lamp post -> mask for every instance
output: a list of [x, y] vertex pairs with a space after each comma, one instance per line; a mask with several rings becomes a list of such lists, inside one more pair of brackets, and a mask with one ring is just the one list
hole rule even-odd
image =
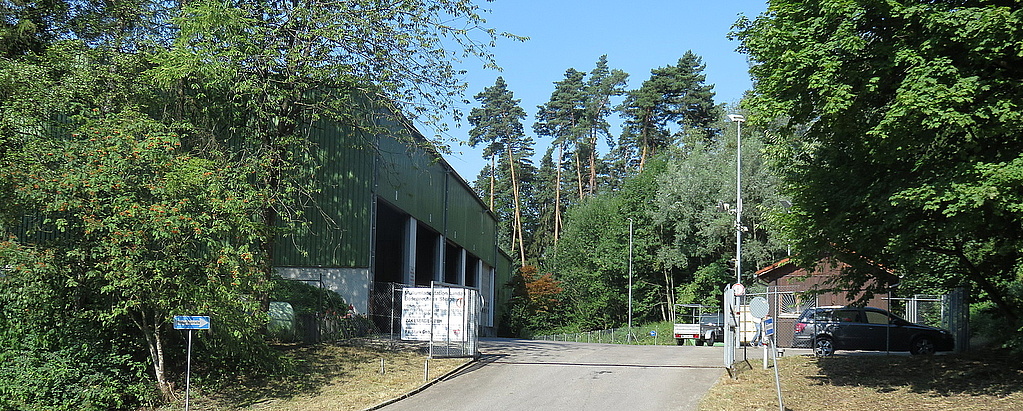
[[736, 218], [735, 222], [736, 236], [736, 260], [735, 265], [736, 283], [741, 285], [741, 247], [742, 229], [741, 220], [742, 208], [741, 185], [741, 125], [745, 120], [744, 116], [737, 114], [728, 114], [728, 119], [737, 124], [736, 173], [736, 207], [735, 212]]
[[[745, 120], [744, 116], [736, 114], [728, 114], [728, 119], [737, 124], [736, 164], [736, 202], [735, 215], [736, 245], [735, 268], [736, 282], [733, 290], [742, 290], [741, 281], [741, 250], [742, 228], [741, 220], [742, 208], [741, 185], [741, 125]], [[734, 361], [734, 351], [741, 340], [742, 330], [741, 320], [737, 325], [734, 335], [727, 344], [725, 355], [726, 362]], [[735, 295], [733, 302], [736, 312], [729, 314], [736, 314], [740, 311], [741, 299], [740, 295]], [[736, 291], [735, 294], [739, 294], [742, 291]]]
[[629, 269], [628, 294], [628, 330], [627, 341], [630, 343], [633, 337], [632, 329], [633, 307], [632, 289], [633, 287], [633, 218], [629, 217], [629, 264], [628, 271]]

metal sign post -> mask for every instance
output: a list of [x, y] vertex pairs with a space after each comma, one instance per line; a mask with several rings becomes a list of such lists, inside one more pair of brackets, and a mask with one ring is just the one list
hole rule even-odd
[[738, 322], [737, 313], [738, 315], [738, 309], [735, 296], [732, 287], [726, 286], [723, 295], [724, 316], [725, 346], [723, 352], [723, 362], [725, 367], [732, 368], [735, 360], [735, 351], [737, 347], [739, 337], [737, 332]]
[[773, 319], [768, 316], [762, 319], [761, 326], [763, 333], [760, 343], [763, 347], [763, 366], [765, 370], [768, 368], [768, 347], [769, 345], [773, 347], [774, 328]]
[[174, 316], [173, 321], [174, 329], [184, 329], [188, 330], [187, 356], [186, 359], [186, 384], [185, 407], [185, 411], [189, 411], [190, 387], [191, 354], [192, 348], [192, 335], [194, 330], [206, 330], [210, 329], [210, 317], [206, 316]]

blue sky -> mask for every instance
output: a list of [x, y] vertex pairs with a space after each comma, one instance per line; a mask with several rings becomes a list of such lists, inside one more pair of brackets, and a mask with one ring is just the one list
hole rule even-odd
[[[746, 56], [734, 51], [739, 44], [726, 38], [733, 24], [741, 14], [753, 19], [766, 9], [766, 0], [727, 0], [711, 1], [689, 0], [643, 0], [633, 1], [579, 0], [497, 0], [493, 2], [477, 1], [481, 7], [493, 11], [484, 14], [488, 27], [530, 38], [526, 43], [502, 39], [493, 51], [503, 71], [484, 70], [472, 64], [465, 65], [469, 87], [466, 98], [474, 104], [460, 108], [466, 113], [478, 104], [472, 97], [495, 82], [502, 75], [528, 116], [524, 121], [526, 132], [535, 138], [537, 155], [536, 164], [549, 142], [532, 135], [532, 126], [537, 107], [547, 102], [554, 88], [553, 83], [562, 79], [565, 71], [570, 67], [585, 72], [591, 71], [600, 55], [607, 54], [610, 66], [630, 73], [628, 89], [635, 89], [649, 77], [651, 69], [675, 64], [688, 49], [702, 57], [706, 67], [707, 83], [713, 84], [717, 103], [736, 103], [751, 86]], [[466, 181], [473, 181], [485, 163], [478, 149], [455, 145], [446, 159]], [[452, 124], [448, 136], [459, 141], [467, 141], [469, 126], [464, 120], [459, 128]], [[620, 135], [620, 120], [614, 114], [612, 135]]]

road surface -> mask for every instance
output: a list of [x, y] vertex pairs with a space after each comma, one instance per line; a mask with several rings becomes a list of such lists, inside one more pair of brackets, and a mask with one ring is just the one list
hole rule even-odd
[[421, 392], [382, 408], [388, 411], [473, 410], [694, 410], [702, 397], [724, 372], [721, 347], [619, 345], [503, 339], [485, 339], [480, 342], [481, 359], [471, 365]]

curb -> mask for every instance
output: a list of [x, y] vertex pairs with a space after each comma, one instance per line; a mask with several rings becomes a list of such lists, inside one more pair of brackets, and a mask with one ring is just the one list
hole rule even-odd
[[469, 361], [442, 375], [416, 388], [411, 391], [400, 396], [383, 402], [363, 410], [361, 411], [371, 411], [376, 410], [410, 397], [447, 378], [452, 375], [462, 371], [478, 362], [480, 357], [476, 356]]

